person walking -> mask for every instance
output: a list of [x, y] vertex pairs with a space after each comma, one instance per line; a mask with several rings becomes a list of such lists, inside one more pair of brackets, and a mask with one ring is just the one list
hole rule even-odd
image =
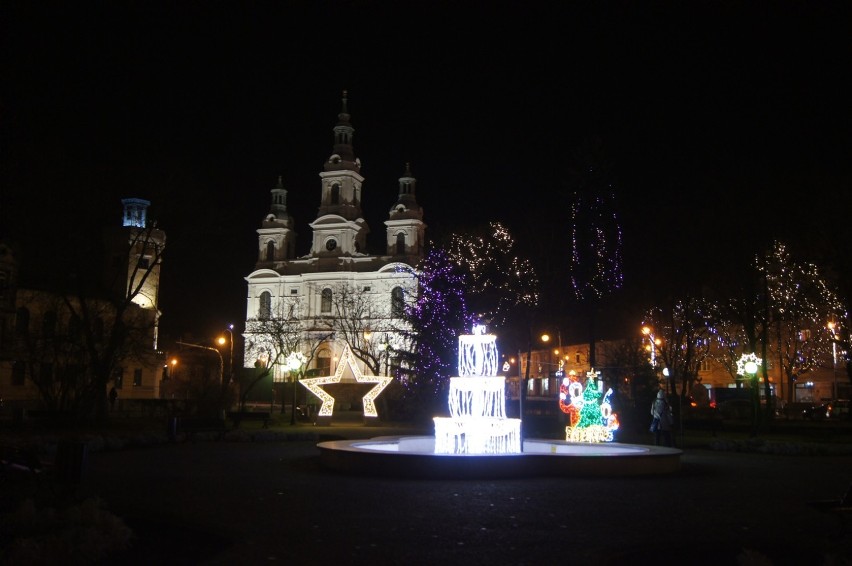
[[112, 410], [115, 408], [115, 404], [118, 396], [117, 388], [114, 386], [110, 389], [109, 394], [110, 409]]
[[651, 430], [655, 435], [655, 444], [659, 446], [662, 440], [665, 446], [673, 447], [673, 437], [672, 433], [673, 419], [672, 411], [671, 407], [666, 399], [665, 391], [661, 390], [657, 392], [657, 397], [652, 404], [651, 409], [652, 421]]

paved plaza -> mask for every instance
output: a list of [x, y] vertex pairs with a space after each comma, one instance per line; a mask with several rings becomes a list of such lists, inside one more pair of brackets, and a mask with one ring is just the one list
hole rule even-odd
[[[133, 548], [113, 561], [117, 564], [498, 564], [556, 564], [619, 565], [633, 563], [696, 564], [852, 564], [852, 525], [843, 525], [840, 517], [816, 510], [808, 502], [842, 496], [852, 481], [852, 455], [784, 455], [685, 448], [679, 473], [652, 477], [582, 478], [547, 477], [491, 480], [420, 480], [348, 475], [322, 468], [315, 440], [259, 441], [237, 442], [224, 440], [158, 444], [147, 447], [89, 453], [82, 491], [100, 496], [108, 508], [132, 528], [136, 537]], [[340, 430], [339, 437], [370, 435], [371, 430]]]

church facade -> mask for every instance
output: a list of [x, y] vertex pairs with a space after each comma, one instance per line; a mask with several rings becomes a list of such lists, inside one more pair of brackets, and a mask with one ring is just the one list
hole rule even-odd
[[[244, 362], [246, 367], [264, 367], [271, 363], [274, 382], [290, 381], [292, 373], [311, 376], [332, 374], [348, 348], [367, 375], [390, 375], [395, 363], [393, 356], [394, 346], [399, 344], [403, 305], [416, 289], [416, 265], [423, 256], [426, 225], [415, 195], [416, 181], [406, 164], [395, 201], [389, 203], [383, 248], [371, 253], [366, 243], [370, 228], [362, 210], [365, 193], [360, 159], [355, 155], [353, 142], [354, 132], [344, 91], [339, 119], [333, 129], [333, 149], [319, 174], [319, 205], [316, 218], [309, 223], [311, 244], [307, 255], [297, 256], [294, 220], [287, 208], [287, 190], [281, 177], [271, 192], [271, 207], [257, 231], [258, 242], [256, 268], [246, 277], [247, 289]], [[287, 366], [283, 357], [295, 351], [303, 353], [302, 366], [295, 371]]]

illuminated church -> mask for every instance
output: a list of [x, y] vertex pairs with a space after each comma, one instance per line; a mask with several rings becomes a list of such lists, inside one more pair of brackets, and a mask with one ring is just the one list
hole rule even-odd
[[286, 370], [272, 345], [263, 336], [264, 321], [286, 321], [298, 329], [299, 347], [307, 357], [305, 375], [328, 375], [335, 370], [347, 345], [357, 359], [385, 375], [389, 375], [395, 363], [391, 353], [397, 337], [404, 302], [416, 285], [414, 269], [424, 253], [425, 223], [415, 195], [416, 181], [407, 164], [399, 183], [396, 199], [389, 203], [388, 215], [384, 222], [386, 234], [384, 249], [372, 253], [367, 248], [368, 223], [363, 216], [364, 178], [361, 174], [361, 161], [355, 154], [353, 142], [354, 132], [347, 106], [347, 95], [344, 90], [341, 110], [333, 130], [333, 148], [320, 174], [317, 217], [310, 223], [311, 245], [307, 255], [297, 256], [294, 220], [287, 208], [287, 190], [281, 177], [271, 192], [271, 205], [258, 230], [258, 255], [254, 271], [247, 276], [247, 302], [244, 358], [246, 367], [257, 367], [269, 363], [275, 365], [274, 380], [285, 381]]

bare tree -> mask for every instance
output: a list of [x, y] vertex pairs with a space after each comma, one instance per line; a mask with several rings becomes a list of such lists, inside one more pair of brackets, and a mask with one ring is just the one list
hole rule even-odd
[[[334, 328], [328, 320], [316, 320], [312, 321], [299, 318], [300, 301], [296, 298], [286, 298], [278, 303], [277, 308], [272, 312], [246, 321], [246, 358], [255, 360], [255, 367], [259, 370], [250, 382], [241, 387], [240, 402], [240, 410], [244, 410], [247, 397], [251, 389], [267, 377], [271, 376], [273, 380], [283, 379], [286, 372], [293, 381], [291, 425], [295, 423], [295, 418], [297, 387], [306, 367], [312, 363], [321, 345], [335, 337]], [[286, 365], [287, 358], [296, 353], [304, 354], [304, 364], [300, 368], [293, 370]]]
[[123, 232], [119, 246], [114, 246], [109, 269], [105, 271], [87, 260], [100, 256], [94, 253], [86, 254], [86, 245], [70, 246], [83, 253], [63, 256], [70, 266], [57, 270], [67, 275], [56, 291], [34, 291], [29, 303], [42, 312], [42, 328], [30, 330], [18, 339], [18, 349], [25, 352], [28, 368], [27, 375], [34, 384], [45, 406], [51, 409], [70, 413], [80, 419], [106, 417], [108, 384], [115, 379], [117, 369], [130, 360], [153, 365], [157, 354], [155, 348], [157, 320], [156, 297], [152, 297], [148, 280], [159, 267], [165, 245], [165, 235], [152, 224], [146, 228], [136, 228]]

